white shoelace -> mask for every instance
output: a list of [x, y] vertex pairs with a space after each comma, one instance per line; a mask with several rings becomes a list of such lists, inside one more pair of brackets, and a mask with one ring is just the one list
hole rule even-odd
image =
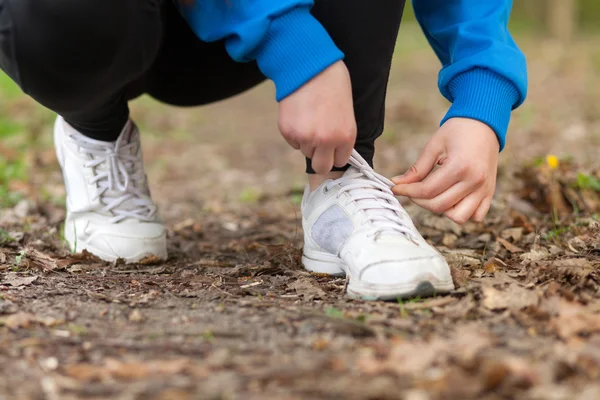
[[93, 195], [92, 202], [99, 198], [104, 206], [100, 211], [114, 215], [108, 222], [117, 223], [127, 218], [132, 218], [149, 222], [156, 221], [157, 208], [149, 196], [145, 184], [145, 175], [142, 162], [137, 155], [139, 144], [139, 132], [128, 123], [126, 130], [119, 137], [115, 143], [99, 142], [88, 138], [82, 135], [70, 135], [71, 139], [79, 146], [80, 151], [91, 156], [93, 158], [83, 165], [94, 170], [94, 176], [88, 183], [98, 185], [98, 191]]
[[394, 185], [392, 181], [382, 175], [375, 172], [355, 149], [348, 163], [356, 170], [346, 172], [343, 177], [326, 184], [326, 190], [331, 190], [334, 186], [339, 185], [340, 189], [337, 194], [338, 198], [345, 192], [349, 193], [352, 199], [365, 214], [376, 229], [374, 235], [376, 239], [384, 233], [399, 233], [414, 241], [416, 240], [415, 229], [408, 215], [401, 206], [391, 190]]

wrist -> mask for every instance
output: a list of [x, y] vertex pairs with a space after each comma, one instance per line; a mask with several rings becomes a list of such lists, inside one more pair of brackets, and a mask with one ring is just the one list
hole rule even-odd
[[334, 63], [343, 59], [344, 55], [336, 46], [324, 27], [311, 15], [309, 7], [298, 7], [278, 17], [272, 21], [264, 42], [254, 54], [261, 72], [275, 83], [277, 102], [288, 96]]
[[473, 119], [485, 124], [494, 132], [499, 143], [499, 151], [505, 147], [506, 137], [512, 109], [519, 99], [519, 94], [517, 89], [510, 81], [495, 73], [485, 69], [475, 68], [455, 77], [448, 86], [449, 91], [452, 97], [453, 103], [441, 124], [450, 119], [459, 117]]

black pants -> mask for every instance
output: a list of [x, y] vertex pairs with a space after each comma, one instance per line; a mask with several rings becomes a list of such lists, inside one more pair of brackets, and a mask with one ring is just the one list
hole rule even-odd
[[[197, 106], [232, 97], [266, 80], [254, 63], [236, 63], [226, 53], [223, 43], [204, 43], [196, 37], [170, 0], [0, 0], [0, 67], [29, 95], [41, 104], [61, 115], [73, 126], [86, 135], [95, 139], [111, 141], [116, 139], [129, 115], [127, 101], [146, 93], [160, 101], [176, 106]], [[385, 97], [392, 57], [405, 0], [317, 0], [312, 12], [328, 31], [337, 45], [346, 55], [345, 61], [351, 75], [358, 134], [355, 148], [372, 164], [375, 140], [383, 131]], [[307, 170], [312, 171], [308, 161]]]

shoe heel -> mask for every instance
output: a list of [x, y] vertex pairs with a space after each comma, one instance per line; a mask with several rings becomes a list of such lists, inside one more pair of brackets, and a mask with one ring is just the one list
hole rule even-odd
[[338, 257], [328, 254], [320, 253], [318, 254], [305, 252], [302, 257], [302, 262], [304, 266], [308, 271], [336, 276], [345, 276], [345, 270]]

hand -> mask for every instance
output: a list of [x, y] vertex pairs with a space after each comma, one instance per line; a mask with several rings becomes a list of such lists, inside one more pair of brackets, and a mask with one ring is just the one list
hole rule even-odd
[[[499, 143], [493, 130], [485, 124], [476, 120], [464, 118], [451, 118], [439, 129], [426, 145], [421, 156], [411, 168], [403, 175], [392, 179], [396, 186], [392, 189], [395, 194], [409, 197], [414, 203], [433, 212], [444, 215], [461, 225], [470, 219], [481, 223], [489, 210], [495, 189], [499, 148]], [[434, 170], [435, 165], [440, 166]]]
[[331, 66], [293, 93], [280, 102], [279, 117], [279, 128], [283, 136], [290, 145], [296, 149], [300, 149], [306, 157], [312, 159], [312, 166], [317, 174], [323, 175], [331, 171], [333, 166], [342, 167], [346, 165], [350, 157], [356, 138], [356, 123], [354, 114], [350, 76], [344, 63], [340, 61]]

